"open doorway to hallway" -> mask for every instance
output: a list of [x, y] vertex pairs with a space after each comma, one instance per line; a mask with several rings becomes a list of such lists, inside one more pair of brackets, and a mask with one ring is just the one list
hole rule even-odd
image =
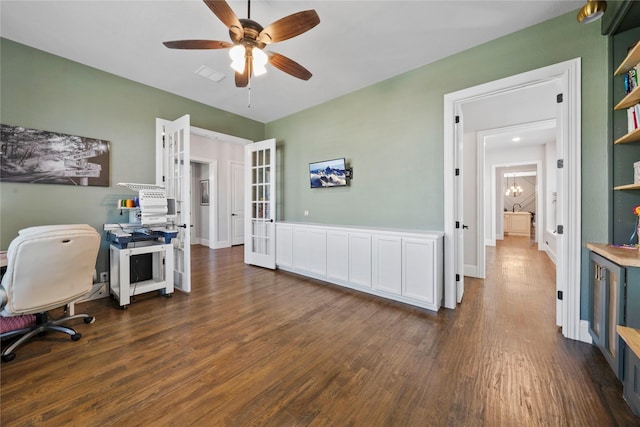
[[217, 184], [216, 180], [217, 176], [217, 162], [196, 162], [192, 161], [190, 164], [191, 196], [191, 240], [191, 245], [201, 245], [210, 247], [211, 241], [211, 236], [216, 236], [217, 224], [217, 196], [216, 192]]
[[[556, 290], [562, 292], [564, 299], [556, 301], [556, 324], [562, 327], [562, 334], [568, 338], [590, 341], [584, 321], [580, 321], [580, 268], [581, 264], [580, 157], [580, 59], [578, 58], [444, 95], [444, 137], [445, 262], [445, 307], [454, 308], [461, 302], [464, 291], [464, 256], [467, 234], [476, 239], [474, 246], [483, 235], [485, 197], [483, 192], [485, 175], [478, 173], [481, 166], [477, 134], [484, 130], [555, 119], [557, 123], [557, 148], [555, 158], [546, 165], [550, 171], [555, 169], [557, 186], [556, 198], [558, 229], [562, 225], [564, 235], [557, 240]], [[463, 183], [466, 176], [474, 180], [471, 196], [467, 195]], [[476, 214], [472, 221], [465, 215], [469, 212]], [[537, 117], [538, 107], [544, 114]], [[475, 205], [468, 209], [467, 203]]]
[[[242, 230], [237, 231], [238, 221], [233, 221], [237, 216], [236, 199], [233, 195], [236, 187], [234, 183], [235, 171], [239, 165], [241, 169], [244, 163], [244, 146], [251, 141], [207, 130], [191, 127], [191, 196], [194, 227], [192, 231], [197, 239], [191, 241], [214, 249], [228, 247], [237, 243], [234, 238], [238, 234], [243, 235]], [[203, 192], [208, 191], [208, 200], [204, 200]], [[244, 221], [239, 221], [240, 226], [244, 226]]]

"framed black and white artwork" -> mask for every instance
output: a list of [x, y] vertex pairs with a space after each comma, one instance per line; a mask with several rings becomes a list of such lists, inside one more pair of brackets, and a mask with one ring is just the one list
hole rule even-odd
[[22, 183], [58, 184], [86, 186], [103, 186], [108, 187], [110, 182], [110, 142], [105, 140], [77, 136], [16, 126], [0, 124], [0, 140], [2, 156], [0, 156], [0, 181]]
[[209, 184], [209, 180], [201, 180], [200, 183], [200, 204], [204, 206], [208, 206], [209, 204], [210, 197]]

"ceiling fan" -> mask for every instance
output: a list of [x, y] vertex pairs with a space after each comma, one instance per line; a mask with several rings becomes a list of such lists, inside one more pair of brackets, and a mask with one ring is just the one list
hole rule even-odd
[[251, 74], [260, 75], [266, 72], [265, 65], [268, 63], [294, 77], [304, 80], [311, 78], [312, 73], [296, 62], [283, 55], [273, 52], [266, 53], [262, 50], [269, 44], [286, 40], [302, 34], [319, 24], [320, 20], [315, 10], [303, 11], [289, 15], [274, 22], [264, 28], [258, 23], [250, 19], [250, 0], [248, 0], [248, 19], [239, 19], [225, 0], [203, 0], [209, 8], [229, 29], [229, 34], [232, 42], [209, 40], [183, 40], [162, 42], [166, 47], [176, 49], [223, 49], [230, 48], [230, 55], [233, 61], [231, 65], [235, 72], [235, 83], [237, 87], [247, 87]]

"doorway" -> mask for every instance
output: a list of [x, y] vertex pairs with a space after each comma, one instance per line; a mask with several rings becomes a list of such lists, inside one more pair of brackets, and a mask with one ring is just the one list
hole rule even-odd
[[190, 162], [191, 166], [190, 170], [191, 184], [191, 222], [192, 226], [191, 231], [191, 244], [197, 244], [209, 247], [213, 247], [217, 239], [218, 234], [217, 171], [217, 161], [205, 161], [192, 157]]
[[[233, 231], [234, 222], [233, 173], [234, 164], [242, 165], [244, 161], [244, 146], [252, 141], [195, 127], [191, 127], [191, 162], [201, 165], [201, 169], [208, 169], [208, 174], [201, 174], [198, 178], [192, 177], [193, 206], [198, 210], [208, 213], [208, 218], [201, 217], [203, 228], [208, 221], [208, 234], [204, 233], [200, 243], [213, 249], [229, 247], [236, 244], [234, 238], [235, 233], [243, 234], [243, 230]], [[207, 185], [210, 193], [209, 206], [202, 205], [199, 195], [201, 185]], [[205, 184], [200, 181], [209, 181]], [[241, 220], [240, 227], [244, 224]]]
[[[546, 85], [554, 85], [560, 89], [553, 99], [556, 103], [557, 137], [557, 154], [550, 167], [555, 169], [557, 177], [557, 211], [558, 226], [563, 226], [563, 234], [558, 235], [556, 257], [557, 261], [556, 288], [564, 294], [564, 300], [558, 300], [556, 309], [558, 322], [565, 337], [587, 341], [589, 337], [580, 318], [580, 250], [581, 246], [580, 163], [580, 58], [571, 60], [445, 95], [444, 100], [444, 134], [445, 266], [445, 307], [454, 309], [461, 300], [464, 290], [463, 266], [464, 232], [465, 219], [464, 213], [469, 211], [464, 206], [469, 200], [463, 196], [462, 182], [465, 172], [476, 177], [481, 189], [484, 185], [484, 176], [477, 174], [477, 163], [469, 160], [463, 142], [467, 136], [467, 125], [475, 119], [470, 107], [480, 100], [489, 102], [505, 95], [517, 95], [528, 91], [532, 96], [520, 96], [519, 105], [532, 104], [531, 99]], [[512, 108], [499, 117], [504, 120], [503, 126], [515, 123], [523, 123], [527, 120], [507, 122], [520, 109]], [[478, 217], [484, 216], [482, 190], [470, 203], [477, 203]], [[477, 230], [482, 221], [475, 217], [472, 224]], [[561, 160], [562, 168], [555, 168], [556, 160]]]

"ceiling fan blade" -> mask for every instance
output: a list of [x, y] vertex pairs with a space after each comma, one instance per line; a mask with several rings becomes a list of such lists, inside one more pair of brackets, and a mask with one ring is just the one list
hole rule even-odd
[[244, 36], [244, 30], [238, 18], [225, 0], [204, 0], [205, 3], [214, 14], [222, 21], [224, 25], [228, 27], [231, 33], [236, 37], [232, 38], [237, 41]]
[[222, 41], [210, 40], [180, 40], [178, 41], [174, 41], [162, 42], [166, 47], [174, 49], [220, 49], [229, 48], [235, 46], [231, 43]]
[[249, 77], [252, 71], [252, 67], [251, 58], [247, 56], [245, 60], [245, 65], [243, 73], [235, 72], [235, 83], [237, 87], [246, 87], [249, 82]]
[[312, 73], [308, 70], [296, 62], [292, 60], [287, 57], [277, 53], [271, 52], [269, 55], [269, 63], [275, 67], [288, 74], [294, 77], [304, 80], [308, 80], [312, 77]]
[[315, 10], [309, 10], [296, 13], [277, 20], [262, 30], [258, 36], [257, 41], [267, 44], [286, 40], [301, 34], [311, 29], [320, 23], [320, 19]]

